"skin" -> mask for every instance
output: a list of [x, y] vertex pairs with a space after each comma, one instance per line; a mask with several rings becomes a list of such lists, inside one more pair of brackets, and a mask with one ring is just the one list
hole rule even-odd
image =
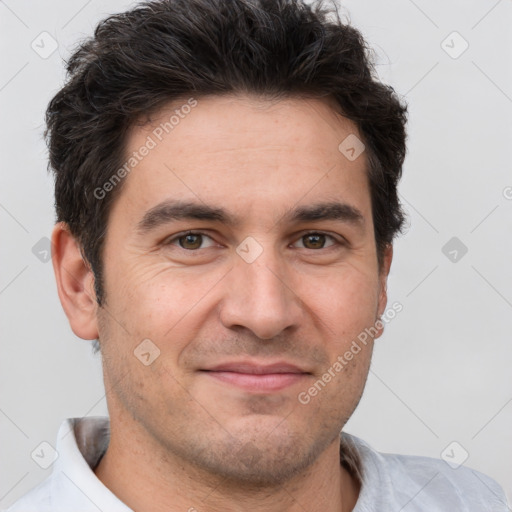
[[[199, 97], [196, 107], [129, 173], [111, 210], [103, 254], [105, 305], [98, 308], [94, 295], [94, 277], [64, 223], [56, 225], [53, 236], [55, 269], [60, 297], [74, 333], [84, 339], [100, 339], [111, 429], [111, 444], [95, 472], [99, 479], [133, 510], [261, 511], [350, 511], [355, 505], [359, 490], [358, 480], [339, 464], [339, 433], [359, 402], [368, 374], [373, 346], [372, 339], [306, 406], [298, 401], [298, 394], [309, 389], [366, 328], [372, 326], [386, 308], [386, 283], [392, 257], [392, 246], [386, 248], [382, 268], [378, 267], [365, 154], [350, 162], [337, 148], [349, 134], [359, 135], [354, 123], [335, 113], [329, 101], [293, 98], [274, 102], [250, 96]], [[305, 372], [290, 385], [276, 391], [247, 389], [217, 379], [203, 369], [232, 360], [293, 363]], [[146, 212], [165, 200], [186, 200], [223, 208], [238, 219], [232, 226], [213, 220], [169, 220], [142, 234], [137, 227]], [[364, 222], [358, 224], [335, 218], [293, 223], [285, 215], [298, 207], [329, 201], [343, 202], [360, 211]], [[127, 155], [141, 147], [155, 128], [184, 102], [164, 108], [149, 124], [134, 126], [126, 143]], [[159, 356], [146, 367], [133, 352], [147, 338], [160, 350]], [[249, 235], [263, 251], [249, 264], [236, 250]], [[192, 229], [204, 235], [184, 239], [182, 232]], [[304, 236], [311, 231], [329, 236], [317, 238]]]

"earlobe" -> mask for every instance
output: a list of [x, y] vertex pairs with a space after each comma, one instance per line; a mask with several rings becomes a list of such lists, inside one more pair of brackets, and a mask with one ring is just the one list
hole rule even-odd
[[82, 339], [92, 340], [98, 338], [97, 317], [96, 318], [97, 306], [94, 288], [94, 276], [92, 271], [83, 259], [79, 245], [69, 230], [67, 224], [60, 222], [55, 225], [52, 236], [52, 259], [59, 297], [73, 332]]

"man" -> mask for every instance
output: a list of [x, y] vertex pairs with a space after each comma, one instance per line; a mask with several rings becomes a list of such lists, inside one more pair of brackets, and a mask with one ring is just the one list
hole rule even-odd
[[451, 469], [444, 461], [419, 457], [380, 454], [359, 438], [341, 432], [360, 400], [368, 374], [374, 339], [382, 334], [387, 304], [386, 283], [392, 259], [392, 242], [404, 222], [396, 191], [405, 154], [406, 109], [391, 90], [373, 78], [361, 35], [322, 8], [294, 1], [202, 0], [150, 2], [104, 21], [68, 61], [68, 82], [49, 104], [47, 116], [50, 163], [56, 177], [57, 224], [53, 234], [53, 259], [59, 295], [73, 330], [81, 338], [99, 341], [110, 418], [71, 419], [64, 423], [58, 435], [58, 456], [51, 477], [15, 504], [9, 511], [251, 511], [289, 511], [508, 510], [503, 492], [491, 478], [467, 468]]

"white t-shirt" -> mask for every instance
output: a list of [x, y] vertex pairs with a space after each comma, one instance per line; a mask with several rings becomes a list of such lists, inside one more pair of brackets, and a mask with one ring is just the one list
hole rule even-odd
[[[453, 469], [444, 460], [425, 457], [378, 453], [365, 442], [355, 436], [342, 432], [340, 439], [340, 460], [362, 482], [358, 500], [353, 512], [509, 512], [509, 508], [503, 490], [494, 480], [479, 472], [463, 466]], [[108, 417], [68, 418], [60, 427], [56, 448], [58, 454], [49, 477], [10, 507], [7, 512], [129, 512], [134, 512], [119, 500], [96, 476], [93, 471], [108, 446], [110, 432]]]

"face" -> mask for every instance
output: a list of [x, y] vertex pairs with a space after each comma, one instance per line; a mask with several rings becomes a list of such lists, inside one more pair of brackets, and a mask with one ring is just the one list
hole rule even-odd
[[109, 410], [113, 422], [130, 426], [162, 454], [227, 478], [263, 483], [284, 480], [306, 467], [334, 443], [360, 399], [368, 373], [372, 347], [371, 339], [349, 360], [343, 357], [361, 332], [374, 325], [386, 304], [385, 283], [387, 271], [379, 272], [364, 154], [354, 160], [346, 158], [337, 147], [348, 135], [358, 135], [356, 127], [321, 100], [289, 99], [274, 103], [243, 96], [199, 98], [193, 109], [180, 109], [179, 121], [168, 134], [161, 127], [181, 104], [162, 111], [148, 125], [134, 127], [127, 142], [127, 160], [133, 152], [146, 153], [130, 172], [111, 211], [103, 254], [106, 304], [97, 311]]

